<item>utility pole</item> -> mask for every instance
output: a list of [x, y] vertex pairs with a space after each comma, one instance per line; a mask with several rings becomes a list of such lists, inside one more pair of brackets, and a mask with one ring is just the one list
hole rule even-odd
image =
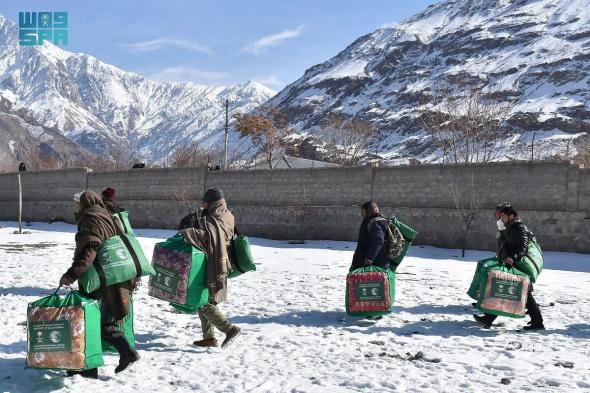
[[226, 99], [225, 104], [225, 129], [224, 150], [224, 170], [227, 170], [228, 162], [228, 132], [229, 128], [228, 119], [228, 115], [229, 101], [230, 100]]
[[18, 182], [19, 202], [19, 212], [18, 216], [19, 228], [18, 233], [22, 235], [22, 192], [21, 175], [19, 172], [17, 175]]

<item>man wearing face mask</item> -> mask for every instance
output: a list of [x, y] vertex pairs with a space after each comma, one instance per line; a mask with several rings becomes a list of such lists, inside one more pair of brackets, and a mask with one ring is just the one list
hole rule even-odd
[[[534, 234], [527, 227], [520, 219], [517, 211], [511, 206], [503, 206], [500, 210], [500, 218], [506, 229], [502, 231], [499, 237], [497, 255], [498, 259], [508, 267], [512, 267], [527, 254], [529, 243]], [[540, 309], [532, 294], [533, 288], [531, 283], [527, 297], [526, 306], [527, 314], [532, 318], [528, 325], [523, 328], [523, 330], [545, 330]], [[474, 315], [476, 322], [483, 328], [489, 329], [497, 316], [489, 314], [485, 314], [482, 316]]]
[[496, 206], [495, 213], [496, 222], [497, 226], [496, 238], [497, 242], [497, 248], [496, 253], [498, 253], [499, 247], [500, 247], [501, 239], [506, 229], [506, 227], [503, 222], [501, 218], [502, 216], [501, 210], [506, 207], [511, 207], [511, 204], [508, 202], [504, 202]]
[[[502, 215], [501, 210], [505, 207], [509, 207], [512, 205], [508, 202], [504, 202], [496, 206], [494, 215], [496, 220], [497, 229], [496, 234], [496, 255], [497, 257], [500, 246], [501, 239], [506, 229], [506, 228], [501, 218]], [[474, 302], [470, 304], [475, 308], [478, 303]], [[485, 260], [479, 261], [484, 262]]]

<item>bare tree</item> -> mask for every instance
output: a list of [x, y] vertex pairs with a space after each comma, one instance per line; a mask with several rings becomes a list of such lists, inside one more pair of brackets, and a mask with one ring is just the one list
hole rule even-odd
[[90, 168], [95, 172], [104, 172], [114, 170], [115, 166], [114, 162], [111, 157], [107, 157], [96, 155], [94, 155], [80, 161], [80, 165]]
[[[310, 205], [310, 200], [307, 194], [306, 187], [304, 184], [303, 189], [303, 193], [300, 197], [296, 206], [289, 209], [289, 213], [292, 214], [295, 218], [296, 223], [302, 234], [306, 233], [306, 228], [307, 220], [312, 213]], [[305, 240], [302, 235], [302, 238], [297, 240], [291, 240], [290, 243], [293, 244], [304, 244]]]
[[68, 157], [60, 161], [58, 167], [77, 167], [82, 166], [90, 168], [95, 172], [103, 172], [115, 170], [124, 170], [131, 169], [132, 165], [139, 162], [145, 162], [145, 158], [138, 150], [130, 149], [124, 149], [114, 146], [109, 149], [108, 154], [92, 154], [79, 157]]
[[114, 169], [119, 170], [123, 169], [124, 170], [131, 169], [134, 164], [139, 163], [146, 163], [146, 156], [136, 149], [131, 149], [127, 152], [121, 149], [113, 149], [110, 153], [114, 164]]
[[177, 148], [169, 159], [169, 166], [176, 168], [199, 167], [207, 167], [211, 165], [212, 159], [218, 159], [219, 152], [215, 152], [212, 147], [202, 147], [196, 142], [191, 143], [191, 144]]
[[378, 130], [372, 125], [357, 118], [347, 121], [340, 115], [330, 115], [327, 122], [321, 126], [320, 133], [326, 143], [327, 155], [330, 161], [343, 166], [353, 166], [358, 165], [369, 152], [369, 148], [372, 141], [377, 134]]
[[496, 160], [506, 154], [505, 140], [508, 133], [505, 124], [514, 105], [511, 101], [501, 100], [502, 93], [498, 91], [486, 91], [480, 83], [461, 80], [455, 82], [447, 81], [439, 88], [433, 91], [433, 102], [424, 106], [420, 118], [422, 125], [436, 147], [443, 152], [443, 161], [451, 163], [465, 163], [488, 162]]
[[191, 205], [192, 201], [196, 199], [194, 196], [194, 188], [192, 184], [190, 176], [186, 173], [178, 173], [178, 170], [176, 170], [171, 183], [172, 188], [175, 201], [179, 201], [183, 203], [187, 209], [188, 214], [194, 213]]
[[27, 149], [25, 153], [24, 162], [25, 160], [27, 164], [27, 168], [29, 171], [34, 170], [50, 169], [48, 163], [45, 162], [45, 158], [41, 154], [39, 148], [36, 146], [31, 149]]
[[[255, 146], [252, 145], [249, 140], [245, 139], [240, 139], [237, 143], [233, 145], [228, 147], [227, 169], [230, 170], [244, 169], [246, 165], [251, 158]], [[220, 150], [219, 156], [221, 157], [222, 151]]]
[[476, 179], [473, 169], [466, 179], [461, 181], [453, 182], [448, 186], [448, 191], [452, 199], [459, 219], [462, 225], [462, 237], [461, 241], [462, 245], [462, 257], [465, 257], [465, 254], [470, 231], [474, 221], [480, 214], [484, 199], [490, 190], [491, 184], [491, 179], [483, 180]]
[[234, 122], [236, 130], [243, 136], [249, 137], [253, 145], [258, 147], [260, 153], [264, 154], [267, 164], [272, 170], [275, 157], [281, 152], [283, 139], [290, 134], [290, 130], [286, 124], [286, 116], [276, 108], [266, 106], [262, 106], [253, 113], [237, 113], [233, 115]]

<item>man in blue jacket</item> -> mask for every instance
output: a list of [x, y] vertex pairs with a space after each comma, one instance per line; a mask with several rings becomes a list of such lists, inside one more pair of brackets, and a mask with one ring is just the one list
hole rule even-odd
[[361, 211], [363, 219], [360, 227], [358, 241], [350, 270], [372, 265], [387, 269], [389, 268], [390, 262], [388, 256], [388, 238], [389, 224], [387, 219], [380, 214], [378, 204], [373, 201], [365, 202], [361, 207]]

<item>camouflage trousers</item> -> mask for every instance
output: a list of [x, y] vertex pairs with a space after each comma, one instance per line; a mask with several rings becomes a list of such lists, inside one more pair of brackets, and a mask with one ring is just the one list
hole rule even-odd
[[215, 328], [225, 333], [233, 326], [229, 321], [226, 316], [222, 313], [216, 305], [208, 303], [199, 310], [199, 315], [201, 322], [201, 326], [203, 334], [203, 339], [208, 339], [215, 338]]

